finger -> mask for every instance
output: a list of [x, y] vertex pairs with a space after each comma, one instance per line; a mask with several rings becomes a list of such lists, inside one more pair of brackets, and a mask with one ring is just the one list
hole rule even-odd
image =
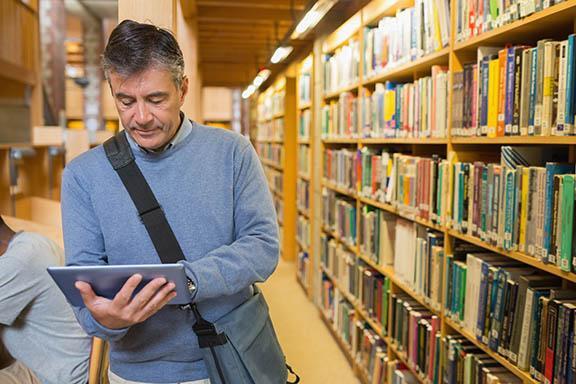
[[166, 279], [162, 277], [163, 278], [157, 278], [149, 282], [132, 300], [129, 305], [131, 310], [138, 311], [145, 307], [148, 303], [166, 283]]
[[136, 274], [130, 277], [123, 286], [121, 290], [118, 292], [114, 298], [113, 303], [118, 306], [122, 307], [127, 306], [130, 302], [132, 298], [134, 292], [142, 280], [142, 275]]
[[81, 296], [84, 303], [88, 309], [90, 309], [97, 298], [97, 296], [92, 289], [90, 284], [82, 281], [76, 281], [75, 286], [78, 290]]
[[161, 289], [156, 294], [142, 310], [143, 313], [146, 318], [150, 317], [161, 309], [171, 300], [178, 294], [174, 291], [175, 287], [174, 283], [170, 282]]

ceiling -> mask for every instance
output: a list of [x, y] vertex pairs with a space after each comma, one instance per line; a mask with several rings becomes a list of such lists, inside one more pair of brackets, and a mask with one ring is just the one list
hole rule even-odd
[[[251, 83], [260, 68], [266, 67], [272, 70], [272, 77], [286, 68], [286, 63], [271, 64], [270, 59], [278, 44], [289, 35], [306, 10], [311, 7], [315, 0], [175, 0], [180, 2], [184, 15], [197, 20], [199, 39], [199, 68], [202, 74], [202, 81], [204, 86], [244, 87]], [[340, 0], [316, 28], [315, 33], [329, 32], [359, 9], [367, 0]], [[92, 15], [101, 19], [116, 18], [118, 11], [118, 0], [65, 0], [69, 9], [69, 3], [76, 3], [76, 8], [81, 8]], [[289, 58], [302, 57], [311, 50], [314, 36], [310, 34], [306, 39], [289, 41], [294, 48]]]
[[[213, 86], [245, 86], [251, 82], [260, 68], [264, 66], [270, 66], [269, 60], [278, 44], [293, 27], [302, 16], [307, 0], [196, 0], [199, 38], [199, 45], [200, 67], [204, 85]], [[310, 42], [308, 40], [292, 42], [295, 55], [302, 46]]]

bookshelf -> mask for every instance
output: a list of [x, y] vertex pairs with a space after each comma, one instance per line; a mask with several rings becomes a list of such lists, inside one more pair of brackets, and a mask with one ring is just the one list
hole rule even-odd
[[[499, 155], [502, 146], [549, 146], [551, 151], [567, 147], [567, 160], [574, 163], [576, 159], [576, 140], [574, 136], [543, 136], [461, 137], [452, 135], [453, 73], [463, 70], [465, 64], [476, 62], [478, 47], [514, 43], [534, 44], [540, 39], [546, 37], [564, 39], [574, 31], [576, 16], [576, 0], [565, 1], [462, 41], [456, 41], [456, 0], [451, 1], [451, 10], [447, 17], [452, 27], [447, 44], [412, 60], [391, 65], [375, 73], [367, 73], [364, 52], [368, 28], [377, 26], [382, 17], [396, 15], [399, 10], [414, 6], [415, 1], [372, 1], [339, 28], [321, 41], [322, 51], [316, 56], [321, 70], [316, 75], [319, 80], [313, 89], [321, 95], [312, 101], [299, 104], [299, 108], [319, 111], [320, 115], [313, 125], [314, 134], [310, 137], [319, 137], [320, 158], [324, 159], [326, 151], [336, 151], [344, 149], [355, 152], [365, 149], [389, 149], [391, 153], [407, 153], [414, 156], [427, 157], [436, 154], [449, 161], [450, 166], [457, 162], [489, 161]], [[442, 66], [448, 70], [446, 125], [444, 133], [437, 137], [368, 137], [362, 133], [362, 96], [366, 88], [373, 93], [376, 84], [388, 81], [411, 82], [433, 75], [433, 66]], [[443, 255], [453, 255], [456, 242], [468, 244], [534, 268], [541, 272], [560, 277], [565, 288], [576, 282], [576, 273], [564, 271], [556, 265], [544, 263], [533, 256], [517, 251], [509, 251], [479, 238], [457, 231], [449, 221], [440, 223], [409, 212], [399, 206], [364, 196], [360, 189], [360, 180], [355, 181], [356, 188], [349, 188], [324, 178], [322, 173], [311, 174], [310, 180], [355, 207], [355, 224], [360, 225], [362, 207], [369, 206], [434, 231], [443, 237]], [[523, 383], [539, 383], [530, 373], [519, 368], [505, 357], [481, 342], [459, 322], [453, 320], [445, 308], [447, 264], [442, 262], [441, 303], [435, 303], [415, 290], [395, 272], [394, 267], [381, 265], [362, 252], [358, 243], [352, 244], [328, 226], [321, 215], [318, 227], [313, 225], [312, 238], [325, 237], [334, 241], [345, 252], [354, 256], [358, 262], [390, 280], [390, 293], [407, 295], [418, 305], [438, 318], [441, 325], [439, 329], [441, 338], [453, 335], [469, 342], [498, 363]], [[391, 338], [393, 325], [391, 319], [386, 328], [376, 321], [358, 298], [350, 294], [335, 275], [323, 264], [314, 269], [314, 280], [332, 288], [341, 302], [349, 304], [353, 309], [353, 318], [363, 322], [386, 342], [388, 361], [403, 362], [419, 382], [428, 384], [433, 382], [415, 367], [407, 355]], [[350, 48], [350, 42], [356, 42], [359, 50], [357, 61], [358, 73], [343, 81], [335, 80], [336, 86], [324, 87], [323, 82], [326, 78], [327, 58], [334, 58], [343, 48]], [[342, 330], [334, 327], [339, 318], [334, 314], [331, 319], [325, 306], [324, 293], [321, 289], [322, 298], [314, 298], [319, 305], [321, 316], [363, 383], [375, 382], [357, 357], [357, 352], [341, 335]], [[356, 104], [356, 109], [348, 122], [354, 126], [344, 130], [332, 132], [326, 130], [324, 117], [327, 107], [342, 100], [342, 93], [350, 96], [349, 105]], [[314, 193], [311, 203], [323, 207], [322, 194]], [[445, 191], [450, 198], [453, 190]], [[318, 220], [317, 216], [311, 216], [312, 220]], [[312, 292], [315, 297], [320, 293]]]
[[295, 244], [297, 219], [296, 196], [296, 179], [297, 175], [296, 156], [297, 147], [296, 122], [296, 81], [293, 75], [287, 72], [286, 76], [279, 77], [272, 86], [258, 96], [257, 117], [257, 128], [255, 145], [265, 172], [278, 216], [278, 223], [280, 232], [281, 254], [285, 260], [295, 260]]
[[311, 297], [311, 290], [313, 274], [311, 270], [313, 257], [312, 251], [314, 240], [312, 234], [311, 218], [314, 209], [312, 196], [313, 190], [311, 183], [313, 172], [312, 162], [314, 147], [314, 137], [311, 129], [313, 125], [314, 113], [312, 106], [314, 75], [313, 67], [314, 63], [314, 55], [310, 54], [296, 64], [297, 95], [296, 99], [298, 124], [297, 148], [297, 158], [298, 168], [296, 185], [297, 191], [297, 208], [298, 212], [296, 238], [297, 247], [296, 251], [297, 269], [297, 277], [307, 296]]
[[[405, 10], [422, 3], [412, 0], [376, 0], [370, 2], [330, 35], [314, 41], [311, 98], [297, 101], [297, 112], [310, 111], [310, 133], [296, 140], [297, 146], [310, 146], [311, 173], [297, 172], [295, 183], [310, 182], [309, 210], [297, 209], [297, 215], [310, 221], [311, 240], [306, 283], [301, 280], [303, 265], [299, 265], [299, 281], [320, 310], [320, 314], [363, 384], [377, 382], [362, 358], [362, 340], [351, 334], [351, 329], [374, 332], [368, 339], [383, 341], [386, 364], [403, 363], [418, 382], [427, 384], [442, 382], [435, 372], [423, 372], [414, 359], [414, 352], [397, 342], [392, 312], [395, 300], [402, 300], [410, 317], [416, 311], [424, 311], [436, 325], [442, 347], [451, 348], [447, 343], [472, 346], [500, 365], [512, 377], [525, 384], [542, 383], [541, 376], [521, 368], [504, 352], [478, 339], [449, 304], [456, 299], [446, 296], [455, 289], [450, 281], [455, 276], [454, 267], [467, 268], [466, 260], [459, 259], [459, 247], [475, 247], [471, 253], [488, 253], [499, 261], [521, 269], [531, 267], [540, 275], [560, 278], [562, 290], [574, 290], [576, 273], [553, 263], [546, 263], [532, 251], [512, 248], [482, 233], [460, 228], [461, 223], [455, 218], [456, 191], [453, 184], [456, 164], [482, 162], [481, 169], [499, 162], [503, 147], [536, 147], [563, 157], [563, 161], [576, 163], [576, 136], [486, 136], [459, 136], [455, 130], [456, 75], [478, 61], [478, 47], [497, 46], [501, 49], [507, 43], [536, 45], [543, 38], [564, 40], [576, 29], [576, 0], [565, 1], [514, 19], [514, 12], [502, 12], [499, 17], [480, 26], [479, 32], [463, 37], [458, 30], [458, 0], [450, 0], [450, 11], [439, 16], [437, 32], [422, 44], [420, 51], [392, 57], [386, 64], [369, 61], [370, 36], [375, 33], [387, 33], [390, 20], [380, 23], [384, 16], [403, 18]], [[370, 196], [363, 192], [364, 182], [357, 173], [365, 154], [382, 155], [387, 150], [393, 164], [425, 168], [435, 154], [449, 182], [445, 185], [438, 184], [438, 216], [432, 216], [413, 202]], [[373, 212], [389, 215], [397, 230], [403, 222], [414, 230], [417, 244], [437, 238], [436, 252], [442, 254], [434, 274], [440, 277], [423, 288], [410, 281], [396, 263], [382, 263], [363, 250], [362, 227]], [[383, 98], [390, 89], [396, 92], [422, 92], [419, 115], [412, 111], [415, 120], [388, 120], [381, 131], [365, 130], [367, 123], [375, 124], [363, 114], [387, 82], [403, 83], [402, 87], [384, 88]], [[345, 275], [367, 271], [390, 285], [384, 293], [388, 319], [374, 317], [375, 309], [366, 305], [363, 289], [351, 294]], [[426, 173], [406, 167], [414, 173], [409, 180], [417, 191], [419, 183], [426, 183]], [[424, 104], [424, 100], [437, 99], [431, 92], [445, 98], [443, 102]], [[304, 63], [298, 63], [297, 80], [300, 87]], [[308, 248], [297, 238], [295, 242], [301, 251]], [[446, 364], [439, 355], [434, 364]], [[325, 266], [328, 259], [339, 265]], [[421, 198], [404, 191], [408, 198]], [[348, 167], [337, 172], [330, 167]], [[393, 158], [393, 154], [402, 154], [403, 158]]]

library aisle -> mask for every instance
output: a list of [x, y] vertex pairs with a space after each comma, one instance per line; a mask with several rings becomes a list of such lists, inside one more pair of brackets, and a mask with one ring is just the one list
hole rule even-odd
[[312, 383], [353, 384], [359, 383], [351, 367], [319, 316], [318, 310], [307, 298], [295, 277], [295, 264], [281, 260], [277, 269], [269, 280], [261, 286], [269, 305], [273, 322], [288, 362], [301, 377], [301, 383]]

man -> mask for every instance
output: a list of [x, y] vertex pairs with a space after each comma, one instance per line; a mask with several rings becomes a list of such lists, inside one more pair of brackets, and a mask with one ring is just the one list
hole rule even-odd
[[0, 383], [30, 383], [59, 384], [63, 383], [82, 384], [87, 383], [89, 357], [91, 345], [91, 340], [82, 330], [65, 298], [46, 271], [47, 266], [59, 265], [63, 259], [63, 252], [54, 242], [40, 235], [27, 232], [15, 233], [0, 216]]
[[[183, 262], [192, 286], [193, 297], [203, 317], [210, 321], [216, 321], [252, 296], [252, 283], [264, 281], [274, 270], [278, 261], [278, 237], [275, 213], [262, 168], [251, 144], [241, 136], [229, 131], [206, 127], [190, 121], [180, 110], [188, 90], [188, 80], [183, 74], [184, 62], [179, 46], [171, 33], [151, 25], [126, 20], [119, 24], [111, 34], [103, 56], [103, 66], [124, 129], [136, 161], [161, 206], [186, 258]], [[192, 326], [195, 322], [192, 314], [167, 303], [174, 295], [173, 286], [162, 279], [155, 279], [131, 299], [134, 290], [142, 277], [132, 276], [112, 301], [96, 296], [88, 284], [77, 282], [86, 307], [76, 308], [78, 320], [89, 334], [108, 339], [111, 343], [110, 383], [205, 383], [209, 377]], [[106, 157], [103, 147], [99, 146], [72, 161], [64, 171], [62, 193], [63, 226], [67, 265], [124, 264], [151, 264], [161, 262], [128, 193]]]

